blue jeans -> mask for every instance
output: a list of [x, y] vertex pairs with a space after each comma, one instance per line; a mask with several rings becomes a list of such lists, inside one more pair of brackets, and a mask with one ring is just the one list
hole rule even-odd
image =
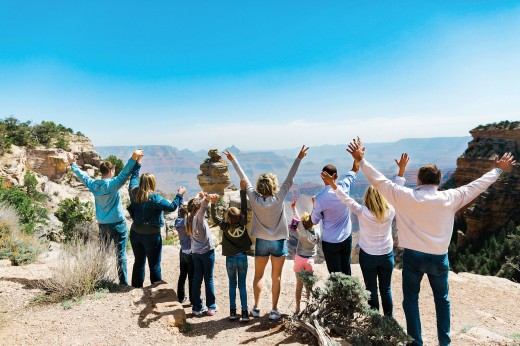
[[229, 282], [229, 287], [230, 309], [236, 309], [236, 297], [237, 277], [238, 275], [238, 286], [240, 297], [242, 311], [248, 311], [247, 301], [246, 278], [247, 277], [248, 261], [246, 253], [242, 253], [232, 256], [226, 256], [226, 265]]
[[127, 236], [127, 229], [125, 220], [120, 222], [108, 224], [99, 224], [100, 240], [102, 244], [106, 247], [107, 251], [109, 251], [111, 242], [113, 241], [116, 248], [117, 254], [117, 267], [120, 284], [124, 285], [128, 285], [127, 274], [127, 260], [126, 256]]
[[347, 275], [351, 275], [351, 261], [352, 239], [352, 235], [340, 243], [333, 243], [322, 241], [322, 247], [325, 259], [329, 273], [337, 272], [341, 272]]
[[392, 272], [395, 264], [393, 251], [384, 255], [371, 255], [360, 249], [359, 258], [359, 262], [363, 275], [366, 288], [371, 294], [368, 302], [371, 307], [379, 312], [378, 287], [378, 280], [379, 282], [379, 290], [381, 297], [383, 311], [385, 316], [393, 317], [393, 303], [391, 291], [391, 284]]
[[132, 287], [143, 287], [145, 275], [145, 267], [147, 258], [150, 272], [150, 280], [152, 284], [162, 280], [161, 269], [162, 238], [160, 233], [148, 234], [141, 234], [131, 230], [130, 233], [130, 240], [135, 259], [132, 274]]
[[193, 311], [201, 311], [203, 305], [201, 297], [201, 289], [203, 278], [205, 283], [206, 301], [207, 307], [214, 310], [217, 306], [215, 302], [215, 295], [213, 279], [215, 256], [214, 249], [202, 254], [193, 253], [192, 256], [194, 268], [194, 277], [192, 297], [193, 297]]
[[420, 285], [423, 275], [427, 274], [433, 293], [436, 311], [438, 341], [441, 346], [450, 345], [450, 307], [448, 277], [449, 269], [448, 255], [434, 255], [408, 249], [404, 249], [403, 256], [402, 282], [403, 288], [403, 308], [405, 313], [407, 324], [407, 332], [414, 340], [413, 345], [422, 345], [421, 326], [418, 303]]

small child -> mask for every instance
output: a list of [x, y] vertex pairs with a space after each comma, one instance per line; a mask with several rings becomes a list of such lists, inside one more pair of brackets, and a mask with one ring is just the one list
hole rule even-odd
[[298, 277], [298, 272], [303, 270], [312, 273], [314, 272], [314, 257], [317, 252], [317, 245], [319, 236], [317, 231], [315, 230], [309, 213], [305, 212], [300, 219], [296, 206], [297, 199], [296, 198], [292, 201], [291, 206], [293, 213], [293, 218], [289, 227], [291, 231], [294, 231], [298, 233], [298, 243], [294, 260], [294, 271], [296, 274], [296, 292], [295, 296], [296, 300], [296, 314], [300, 313], [300, 305], [303, 286], [303, 282]]
[[[192, 313], [196, 316], [200, 316], [206, 311], [208, 316], [213, 316], [218, 310], [216, 302], [213, 277], [215, 258], [214, 245], [211, 236], [209, 226], [205, 218], [206, 213], [210, 200], [218, 199], [218, 195], [209, 195], [201, 191], [196, 198], [192, 198], [188, 203], [188, 215], [186, 225], [187, 234], [191, 236], [191, 246], [194, 269], [193, 290], [191, 293], [193, 301]], [[203, 279], [205, 283], [206, 301], [207, 306], [204, 306], [201, 297], [201, 288]]]
[[245, 322], [249, 322], [249, 316], [247, 302], [247, 298], [246, 281], [248, 265], [248, 260], [246, 252], [250, 249], [252, 242], [246, 229], [247, 219], [247, 200], [246, 191], [247, 181], [243, 179], [240, 183], [241, 190], [240, 191], [241, 204], [240, 211], [236, 207], [231, 207], [226, 211], [224, 221], [217, 216], [215, 205], [216, 200], [212, 200], [211, 215], [215, 223], [220, 227], [223, 232], [222, 245], [222, 255], [226, 257], [226, 266], [228, 275], [229, 283], [230, 313], [229, 320], [236, 320], [238, 317], [236, 313], [236, 298], [237, 276], [242, 311], [240, 321]]
[[185, 291], [185, 282], [187, 277], [188, 279], [189, 297], [190, 305], [193, 305], [192, 290], [194, 269], [191, 248], [191, 237], [186, 232], [186, 224], [187, 208], [184, 204], [178, 211], [178, 216], [174, 223], [175, 228], [178, 234], [181, 247], [180, 252], [180, 271], [177, 288], [178, 298], [181, 303], [187, 302]]

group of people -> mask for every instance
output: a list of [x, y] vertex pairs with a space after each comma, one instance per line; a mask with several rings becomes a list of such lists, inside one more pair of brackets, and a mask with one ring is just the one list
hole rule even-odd
[[[427, 274], [433, 293], [436, 308], [439, 345], [450, 345], [450, 307], [448, 279], [449, 267], [447, 252], [452, 233], [455, 213], [494, 183], [503, 171], [509, 171], [515, 162], [511, 153], [505, 153], [495, 164], [495, 168], [469, 184], [454, 189], [438, 191], [442, 172], [433, 164], [420, 167], [417, 178], [417, 189], [405, 187], [404, 173], [409, 159], [405, 152], [396, 162], [399, 172], [393, 183], [364, 159], [365, 149], [358, 137], [350, 143], [347, 150], [354, 159], [352, 169], [341, 180], [334, 165], [323, 166], [321, 177], [325, 185], [324, 189], [313, 198], [313, 209], [299, 216], [294, 199], [291, 204], [293, 219], [289, 223], [286, 218], [285, 200], [301, 161], [307, 154], [308, 147], [302, 147], [282, 185], [272, 173], [261, 174], [254, 188], [233, 154], [228, 151], [224, 152], [241, 179], [240, 185], [241, 209], [230, 207], [221, 218], [214, 207], [220, 196], [201, 192], [184, 206], [184, 188], [180, 187], [173, 201], [168, 201], [155, 192], [155, 178], [149, 173], [139, 176], [143, 151], [137, 148], [119, 175], [114, 177], [114, 168], [108, 161], [100, 165], [101, 179], [92, 179], [77, 166], [73, 154], [68, 157], [71, 168], [95, 196], [96, 214], [102, 239], [108, 245], [113, 240], [117, 248], [120, 284], [127, 284], [126, 267], [126, 252], [127, 232], [123, 209], [118, 191], [131, 176], [129, 191], [131, 203], [128, 209], [133, 220], [130, 232], [130, 239], [135, 258], [132, 276], [132, 287], [143, 287], [146, 259], [150, 269], [151, 283], [162, 281], [160, 265], [162, 244], [160, 230], [164, 223], [163, 211], [179, 210], [175, 224], [180, 240], [180, 273], [178, 283], [178, 298], [183, 302], [189, 298], [195, 316], [205, 314], [212, 316], [218, 311], [213, 281], [215, 248], [205, 215], [211, 204], [211, 218], [223, 230], [222, 247], [229, 279], [230, 320], [249, 321], [246, 281], [248, 262], [247, 252], [252, 244], [250, 236], [256, 238], [254, 250], [255, 270], [253, 284], [254, 304], [251, 310], [252, 316], [261, 316], [260, 301], [264, 271], [270, 259], [272, 267], [272, 308], [268, 317], [273, 320], [281, 319], [278, 303], [281, 287], [281, 274], [288, 251], [287, 240], [290, 232], [297, 232], [298, 238], [297, 252], [294, 261], [294, 271], [314, 271], [314, 258], [320, 239], [328, 271], [351, 275], [350, 262], [352, 243], [350, 211], [358, 216], [360, 227], [359, 245], [360, 249], [359, 261], [366, 287], [370, 292], [369, 306], [379, 311], [378, 284], [384, 315], [393, 317], [391, 281], [394, 264], [392, 230], [392, 219], [396, 218], [399, 246], [404, 249], [402, 275], [403, 305], [408, 333], [414, 340], [413, 345], [422, 345], [418, 298], [422, 277]], [[349, 191], [360, 169], [372, 185], [367, 189], [361, 206], [349, 196]], [[296, 275], [296, 311], [300, 309], [302, 283]], [[247, 197], [252, 209], [251, 231], [247, 231]], [[241, 316], [236, 312], [236, 290], [238, 284], [241, 305]], [[205, 284], [206, 304], [201, 300], [201, 289], [203, 280]], [[187, 295], [184, 286], [187, 277], [189, 290]], [[321, 222], [321, 234], [315, 226]]]

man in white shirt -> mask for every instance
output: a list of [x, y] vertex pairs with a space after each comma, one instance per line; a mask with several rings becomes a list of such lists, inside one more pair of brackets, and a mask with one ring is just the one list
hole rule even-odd
[[501, 172], [511, 170], [515, 162], [511, 153], [505, 153], [500, 160], [495, 160], [495, 168], [478, 179], [461, 187], [444, 191], [438, 191], [441, 175], [440, 171], [434, 164], [421, 167], [418, 173], [418, 187], [415, 189], [399, 186], [388, 179], [368, 163], [364, 158], [365, 149], [358, 138], [349, 144], [348, 152], [359, 162], [361, 171], [396, 210], [399, 246], [404, 248], [402, 273], [403, 305], [407, 323], [407, 332], [414, 340], [413, 345], [422, 345], [420, 317], [418, 303], [420, 285], [423, 275], [427, 274], [433, 293], [436, 310], [438, 339], [440, 346], [450, 345], [450, 306], [448, 281], [449, 265], [447, 252], [453, 230], [454, 218], [456, 212], [475, 198], [497, 180]]

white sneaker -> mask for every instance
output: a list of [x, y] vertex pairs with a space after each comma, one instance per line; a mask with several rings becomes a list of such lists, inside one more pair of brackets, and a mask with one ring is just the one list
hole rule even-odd
[[260, 317], [261, 312], [259, 308], [255, 307], [253, 307], [253, 309], [251, 311], [252, 316], [255, 317]]
[[204, 305], [200, 311], [192, 310], [193, 315], [198, 316], [202, 316], [202, 314], [207, 312], [208, 310], [209, 309], [205, 306]]
[[270, 314], [269, 315], [269, 319], [272, 320], [279, 320], [281, 317], [281, 313], [277, 310], [271, 310]]

